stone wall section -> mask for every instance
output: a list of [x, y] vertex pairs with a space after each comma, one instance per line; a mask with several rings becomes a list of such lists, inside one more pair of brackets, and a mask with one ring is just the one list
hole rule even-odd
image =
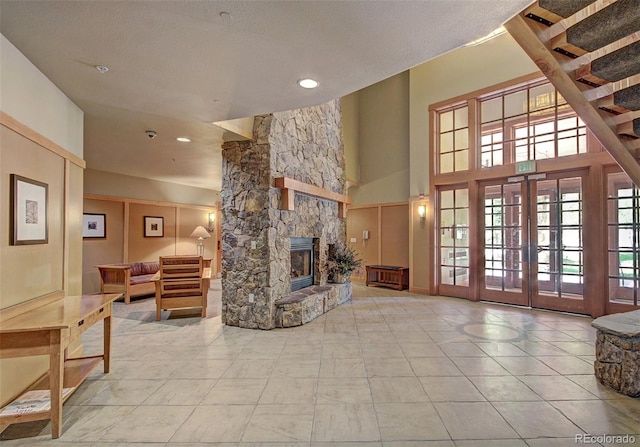
[[[337, 217], [338, 205], [334, 202], [296, 194], [294, 211], [280, 210], [281, 191], [273, 186], [276, 177], [287, 177], [339, 193], [345, 194], [344, 151], [342, 136], [340, 101], [336, 100], [323, 105], [255, 117], [254, 140], [245, 142], [231, 142], [223, 144], [223, 182], [221, 196], [223, 216], [222, 223], [222, 320], [224, 324], [249, 328], [270, 329], [276, 327], [275, 301], [290, 295], [290, 237], [314, 238], [316, 250], [315, 269], [315, 285], [327, 284], [326, 259], [329, 245], [346, 239], [346, 221]], [[253, 294], [253, 304], [248, 298]]]

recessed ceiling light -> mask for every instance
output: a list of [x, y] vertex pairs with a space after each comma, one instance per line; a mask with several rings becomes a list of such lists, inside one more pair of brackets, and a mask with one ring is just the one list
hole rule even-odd
[[191, 140], [189, 138], [185, 137], [177, 137], [177, 141], [182, 142], [190, 142]]
[[99, 72], [104, 74], [105, 73], [109, 71], [109, 68], [105, 66], [101, 65], [94, 66]]
[[311, 89], [315, 88], [319, 85], [318, 81], [314, 80], [315, 79], [305, 78], [307, 79], [302, 79], [298, 81], [298, 85], [303, 88], [307, 89]]

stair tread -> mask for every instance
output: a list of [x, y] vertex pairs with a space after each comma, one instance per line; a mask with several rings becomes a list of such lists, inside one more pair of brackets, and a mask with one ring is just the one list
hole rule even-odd
[[591, 64], [591, 72], [597, 76], [610, 82], [615, 82], [635, 74], [640, 73], [640, 40], [634, 43], [611, 53], [601, 58], [595, 59]]
[[542, 8], [564, 18], [569, 17], [594, 2], [591, 0], [539, 0], [538, 4]]
[[640, 110], [640, 84], [618, 91], [614, 93], [614, 104], [615, 104], [628, 110]]
[[579, 22], [567, 30], [566, 35], [567, 42], [588, 52], [592, 52], [599, 48], [612, 43], [631, 34], [640, 30], [640, 7], [638, 7], [638, 0], [619, 0], [614, 3]]

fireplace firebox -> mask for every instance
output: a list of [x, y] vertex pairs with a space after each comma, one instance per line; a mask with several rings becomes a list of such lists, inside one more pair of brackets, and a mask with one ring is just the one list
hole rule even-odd
[[313, 285], [314, 281], [314, 238], [291, 238], [291, 248], [290, 252], [291, 258], [291, 292]]

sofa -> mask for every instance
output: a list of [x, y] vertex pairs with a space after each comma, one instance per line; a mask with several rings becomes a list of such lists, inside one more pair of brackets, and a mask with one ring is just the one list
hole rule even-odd
[[159, 270], [159, 262], [156, 261], [152, 262], [145, 262], [114, 264], [97, 265], [96, 267], [99, 271], [101, 284], [101, 293], [115, 293], [119, 292], [123, 294], [125, 304], [130, 304], [131, 297], [147, 295], [153, 295], [155, 292], [155, 285], [152, 279], [153, 275]]

